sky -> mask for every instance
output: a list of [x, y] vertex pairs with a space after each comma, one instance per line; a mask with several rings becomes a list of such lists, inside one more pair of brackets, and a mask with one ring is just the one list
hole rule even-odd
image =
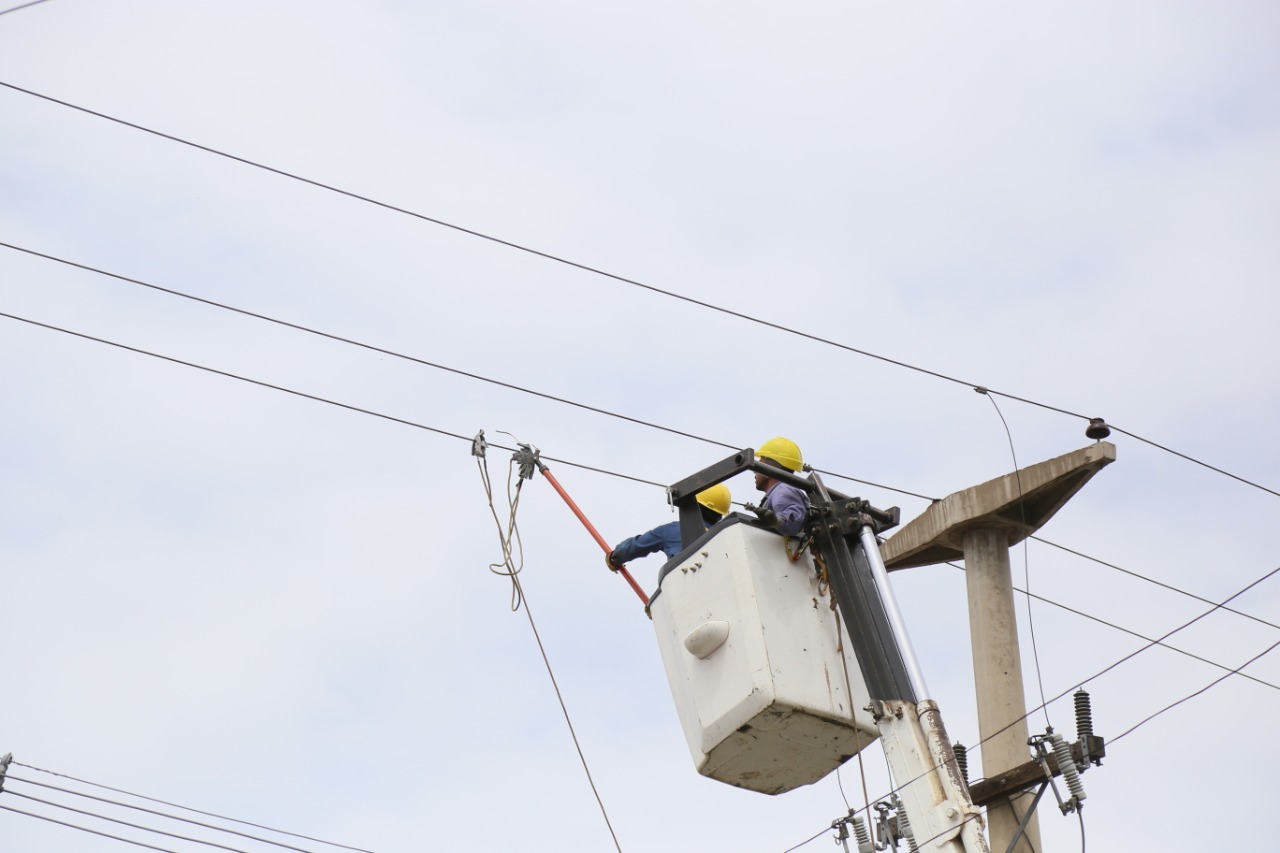
[[[1109, 757], [1084, 775], [1087, 850], [1269, 848], [1270, 767], [1280, 756], [1280, 651], [1228, 674], [1280, 641], [1277, 554], [1280, 265], [1280, 11], [1271, 3], [504, 2], [190, 2], [50, 0], [0, 16], [0, 453], [0, 543], [4, 636], [0, 750], [15, 756], [0, 802], [0, 844], [27, 853], [140, 849], [6, 809], [20, 809], [174, 850], [210, 849], [31, 801], [35, 796], [251, 851], [278, 849], [36, 786], [33, 781], [122, 799], [66, 776], [370, 851], [616, 849], [588, 782], [525, 613], [513, 612], [497, 529], [468, 437], [535, 444], [588, 517], [612, 543], [673, 518], [662, 488], [740, 448], [788, 435], [834, 487], [915, 518], [934, 499], [1084, 446], [1087, 417], [1111, 422], [1118, 456], [1012, 558], [1017, 600], [1028, 707], [1085, 684]], [[772, 798], [699, 777], [687, 752], [648, 618], [548, 482], [524, 484], [517, 511], [526, 599], [620, 850], [830, 850], [830, 822], [893, 789], [876, 746], [817, 784]], [[963, 572], [945, 564], [893, 573], [892, 582], [926, 679], [955, 741], [978, 741]], [[1080, 823], [1048, 804], [1039, 813], [1045, 850], [1083, 850]], [[510, 452], [493, 447], [487, 461], [504, 522]], [[1069, 697], [1030, 717], [1074, 737]], [[1228, 606], [1111, 667], [1249, 586]], [[747, 476], [729, 482], [738, 503], [758, 499]], [[630, 568], [652, 590], [661, 557]]]

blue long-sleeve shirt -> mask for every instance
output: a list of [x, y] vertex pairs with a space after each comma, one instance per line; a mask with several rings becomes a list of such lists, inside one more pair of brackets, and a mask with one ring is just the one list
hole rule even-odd
[[656, 552], [660, 550], [669, 558], [678, 554], [682, 549], [679, 521], [673, 521], [627, 539], [617, 545], [613, 552], [613, 558], [617, 563], [624, 564], [636, 559]]
[[775, 482], [766, 493], [762, 506], [773, 511], [778, 517], [777, 529], [786, 536], [798, 536], [807, 517], [809, 502], [808, 496], [803, 490], [785, 483]]

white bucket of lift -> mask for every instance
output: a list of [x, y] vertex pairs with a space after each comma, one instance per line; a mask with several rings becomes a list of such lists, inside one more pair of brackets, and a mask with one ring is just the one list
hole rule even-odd
[[681, 724], [699, 773], [719, 781], [773, 795], [818, 781], [879, 736], [867, 707], [871, 702], [840, 616], [831, 609], [831, 594], [820, 591], [814, 564], [807, 552], [795, 563], [787, 556], [782, 537], [732, 517], [665, 565], [650, 611]]

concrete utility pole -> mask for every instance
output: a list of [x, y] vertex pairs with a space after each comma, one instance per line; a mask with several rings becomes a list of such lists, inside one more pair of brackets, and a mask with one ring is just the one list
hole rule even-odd
[[[881, 549], [886, 567], [891, 570], [921, 566], [964, 559], [984, 777], [991, 778], [1027, 762], [1029, 755], [1026, 707], [1013, 597], [1009, 549], [1037, 531], [1100, 469], [1116, 459], [1114, 444], [1099, 441], [1092, 445], [953, 494], [937, 502], [887, 540]], [[992, 852], [1008, 851], [1033, 797], [1028, 791], [991, 804], [987, 814]], [[1042, 853], [1036, 816], [1032, 815], [1013, 853]]]

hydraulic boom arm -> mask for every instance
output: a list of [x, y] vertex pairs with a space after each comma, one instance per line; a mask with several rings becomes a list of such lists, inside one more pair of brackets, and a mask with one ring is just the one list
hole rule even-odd
[[883, 513], [856, 499], [833, 500], [816, 473], [813, 477], [814, 543], [826, 562], [832, 587], [872, 700], [873, 709], [892, 776], [917, 849], [953, 853], [989, 853], [981, 812], [973, 805], [957, 764], [936, 703], [930, 698], [887, 578], [875, 534], [897, 522], [896, 513]]

